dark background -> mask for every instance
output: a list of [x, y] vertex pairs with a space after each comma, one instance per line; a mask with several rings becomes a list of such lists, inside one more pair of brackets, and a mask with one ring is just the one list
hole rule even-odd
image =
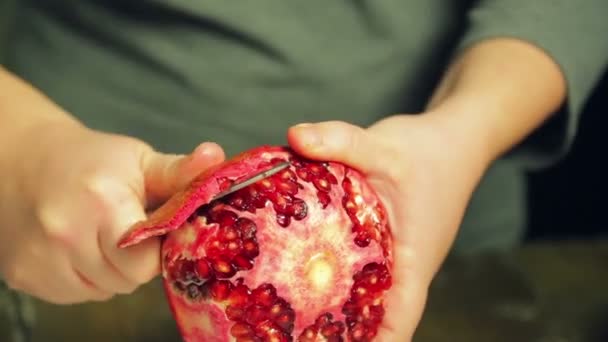
[[579, 131], [571, 152], [562, 160], [551, 168], [529, 174], [530, 187], [528, 192], [530, 209], [528, 240], [547, 239], [589, 238], [608, 233], [608, 210], [606, 198], [608, 197], [608, 129], [608, 69], [588, 102], [582, 115]]

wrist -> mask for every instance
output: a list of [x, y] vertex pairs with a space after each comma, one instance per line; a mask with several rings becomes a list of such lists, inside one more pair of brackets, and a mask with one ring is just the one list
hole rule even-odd
[[[468, 178], [473, 186], [485, 172], [492, 160], [490, 151], [485, 144], [481, 143], [483, 139], [480, 135], [473, 132], [482, 129], [473, 129], [457, 119], [457, 115], [445, 115], [438, 113], [426, 112], [418, 115], [406, 114], [396, 114], [377, 122], [370, 127], [379, 138], [398, 148], [405, 148], [408, 155], [413, 154], [417, 155], [421, 160], [432, 161], [451, 169], [458, 169], [460, 174]], [[461, 181], [467, 183], [467, 180], [461, 179]]]
[[451, 65], [428, 105], [428, 116], [437, 120], [439, 124], [468, 143], [470, 147], [480, 151], [490, 163], [522, 141], [556, 112], [563, 103], [566, 95], [565, 80], [559, 67], [552, 58], [539, 48], [529, 43], [513, 39], [492, 39], [477, 44], [466, 51]]
[[429, 122], [446, 140], [446, 144], [450, 144], [450, 148], [460, 150], [476, 159], [475, 162], [486, 167], [498, 158], [506, 147], [504, 142], [498, 137], [500, 128], [483, 109], [475, 105], [474, 101], [463, 98], [450, 98], [439, 105], [421, 115], [422, 119]]

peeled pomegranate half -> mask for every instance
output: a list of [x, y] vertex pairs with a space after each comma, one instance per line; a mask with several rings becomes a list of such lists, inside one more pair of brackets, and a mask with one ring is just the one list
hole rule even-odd
[[[262, 341], [373, 341], [384, 315], [383, 295], [391, 286], [392, 238], [384, 207], [373, 190], [358, 171], [335, 162], [319, 162], [306, 159], [285, 147], [262, 146], [245, 152], [202, 174], [185, 190], [177, 194], [151, 215], [147, 221], [140, 222], [118, 245], [125, 248], [153, 236], [162, 236], [162, 274], [164, 286], [172, 312], [183, 337], [187, 342]], [[233, 184], [288, 160], [291, 166], [278, 173], [220, 199], [212, 198]]]

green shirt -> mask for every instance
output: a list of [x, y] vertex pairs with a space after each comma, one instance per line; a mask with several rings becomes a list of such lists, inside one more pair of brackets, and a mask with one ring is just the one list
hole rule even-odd
[[492, 168], [476, 193], [464, 223], [459, 241], [468, 241], [469, 248], [503, 244], [516, 239], [525, 223], [523, 166], [546, 165], [563, 155], [574, 137], [578, 114], [607, 61], [608, 4], [605, 0], [571, 1], [492, 0], [473, 2], [446, 0], [303, 1], [265, 0], [250, 2], [175, 0], [105, 0], [21, 1], [7, 51], [6, 66], [31, 82], [54, 100], [91, 127], [136, 136], [167, 152], [186, 152], [202, 141], [209, 140], [219, 142], [230, 155], [259, 144], [285, 144], [285, 131], [291, 124], [334, 119], [366, 126], [387, 115], [420, 112], [446, 65], [461, 49], [483, 39], [498, 36], [511, 36], [531, 41], [547, 51], [564, 70], [568, 83], [568, 103], [562, 112]]

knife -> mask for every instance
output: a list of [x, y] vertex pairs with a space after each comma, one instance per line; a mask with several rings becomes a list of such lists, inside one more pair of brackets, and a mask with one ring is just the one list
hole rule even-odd
[[265, 171], [259, 173], [243, 181], [241, 181], [232, 185], [227, 189], [217, 195], [213, 199], [213, 201], [219, 199], [239, 190], [257, 182], [265, 178], [267, 178], [277, 173], [290, 166], [290, 162], [282, 162]]

